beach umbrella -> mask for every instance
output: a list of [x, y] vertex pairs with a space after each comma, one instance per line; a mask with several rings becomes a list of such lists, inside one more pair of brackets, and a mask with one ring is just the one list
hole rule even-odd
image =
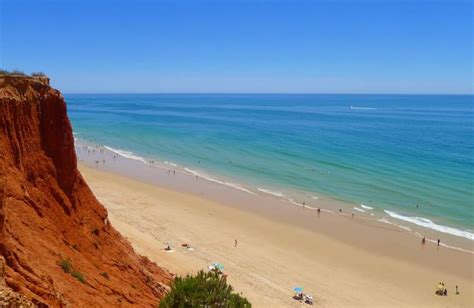
[[224, 270], [224, 265], [218, 262], [214, 262], [213, 265], [214, 268], [219, 270], [222, 271]]
[[301, 287], [296, 287], [295, 286], [294, 291], [298, 293], [302, 293], [303, 292], [303, 288]]

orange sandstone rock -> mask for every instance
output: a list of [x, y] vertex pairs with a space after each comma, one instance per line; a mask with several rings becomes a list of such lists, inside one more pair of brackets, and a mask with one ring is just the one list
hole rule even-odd
[[[48, 305], [52, 307], [66, 307], [155, 306], [164, 295], [172, 278], [171, 274], [146, 258], [137, 255], [127, 241], [108, 223], [106, 210], [96, 199], [78, 171], [71, 125], [66, 112], [66, 104], [60, 92], [52, 88], [44, 80], [15, 76], [0, 76], [0, 256], [5, 259], [4, 273], [0, 280], [0, 284], [24, 296], [38, 305]], [[61, 260], [71, 266], [70, 273], [65, 272], [60, 265]], [[81, 275], [85, 278], [84, 283], [77, 278]]]

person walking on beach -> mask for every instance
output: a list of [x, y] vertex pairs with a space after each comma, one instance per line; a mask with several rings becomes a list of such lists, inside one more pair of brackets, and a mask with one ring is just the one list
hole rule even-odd
[[234, 243], [234, 247], [237, 247], [238, 243], [238, 242], [235, 238]]
[[437, 240], [437, 245], [440, 246], [440, 239]]
[[460, 293], [458, 289], [458, 285], [456, 285], [456, 295], [459, 295]]
[[422, 244], [424, 245], [426, 241], [425, 237], [423, 237], [422, 240]]

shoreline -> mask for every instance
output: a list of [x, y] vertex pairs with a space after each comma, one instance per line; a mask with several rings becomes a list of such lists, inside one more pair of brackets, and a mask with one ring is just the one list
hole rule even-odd
[[[174, 190], [197, 195], [204, 195], [208, 198], [217, 202], [241, 208], [240, 199], [251, 203], [280, 205], [282, 203], [306, 210], [313, 216], [318, 208], [323, 212], [348, 217], [354, 216], [357, 220], [363, 220], [370, 224], [395, 228], [408, 233], [419, 240], [426, 236], [427, 242], [436, 243], [437, 239], [441, 239], [440, 245], [444, 247], [474, 254], [474, 235], [467, 231], [433, 223], [430, 219], [413, 216], [403, 216], [391, 210], [382, 209], [370, 204], [358, 204], [317, 193], [309, 193], [295, 190], [291, 192], [256, 186], [256, 189], [235, 183], [231, 180], [219, 178], [167, 161], [161, 161], [149, 160], [130, 152], [88, 142], [76, 140], [76, 152], [80, 161], [91, 167], [98, 167], [104, 170]], [[268, 207], [262, 210], [253, 206], [252, 211], [259, 212], [272, 211], [276, 207]], [[179, 176], [179, 182], [167, 175]], [[446, 229], [454, 234], [446, 233]], [[103, 159], [108, 163], [102, 164]]]
[[[259, 204], [257, 212], [254, 204], [248, 204], [240, 198], [241, 207], [237, 208], [233, 204], [211, 200], [205, 193], [199, 194], [188, 193], [141, 181], [98, 168], [88, 167], [80, 161], [79, 169], [96, 196], [108, 210], [112, 224], [129, 239], [136, 250], [159, 264], [180, 275], [196, 272], [215, 261], [223, 262], [231, 284], [256, 306], [299, 306], [298, 302], [291, 299], [293, 286], [302, 286], [316, 297], [315, 303], [324, 306], [471, 306], [473, 302], [473, 255], [427, 243], [423, 245], [408, 233], [388, 225], [373, 224], [346, 216], [321, 213], [320, 217], [311, 217], [310, 221], [315, 228], [309, 229], [304, 218], [305, 210], [295, 211], [295, 206], [284, 206], [282, 201], [277, 209], [274, 202]], [[438, 281], [446, 282], [450, 292], [449, 297], [439, 297], [433, 294]], [[190, 251], [180, 247], [181, 243], [190, 243], [196, 250]], [[167, 252], [163, 249], [169, 241], [173, 247], [174, 252]], [[459, 296], [454, 295], [454, 285], [459, 285], [461, 292]], [[234, 239], [239, 239], [238, 247], [233, 247]], [[294, 222], [304, 222], [298, 226]]]

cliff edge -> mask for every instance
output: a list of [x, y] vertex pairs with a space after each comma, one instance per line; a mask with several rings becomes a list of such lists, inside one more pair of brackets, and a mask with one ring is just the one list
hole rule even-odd
[[71, 125], [66, 112], [66, 104], [60, 92], [49, 86], [49, 80], [34, 77], [0, 75], [0, 263], [4, 267], [0, 272], [0, 287], [15, 293], [29, 300], [37, 306], [70, 307], [138, 306], [142, 307], [155, 306], [164, 295], [172, 278], [171, 274], [146, 258], [138, 256], [130, 245], [108, 222], [106, 210], [96, 199], [78, 171]]

